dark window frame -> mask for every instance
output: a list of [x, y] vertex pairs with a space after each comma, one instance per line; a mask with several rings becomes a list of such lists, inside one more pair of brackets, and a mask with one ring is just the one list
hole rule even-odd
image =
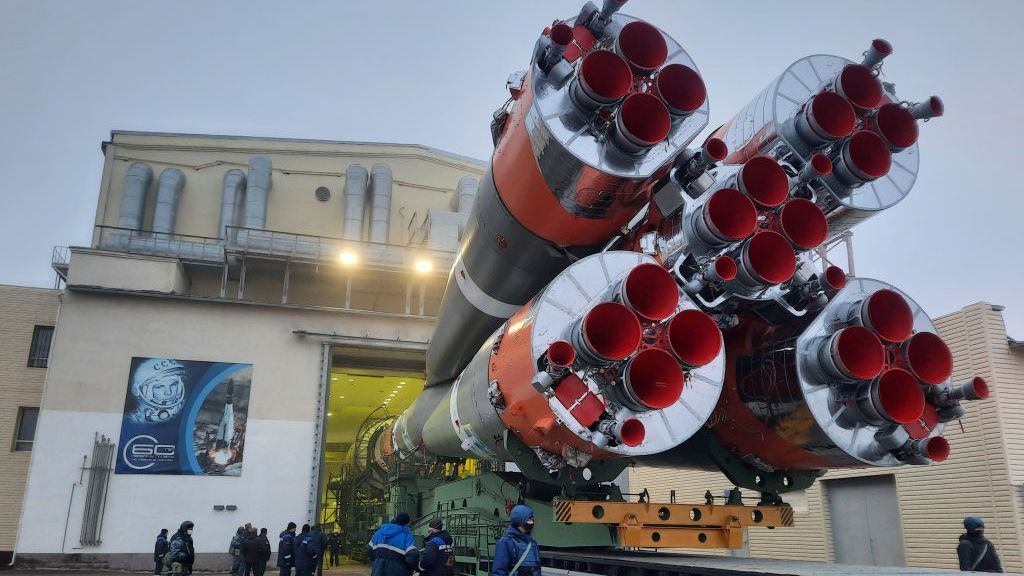
[[[12, 451], [32, 451], [38, 425], [38, 421], [40, 410], [38, 407], [19, 407], [17, 417], [12, 447]], [[33, 413], [34, 415], [32, 422], [30, 434], [23, 434], [26, 414]]]
[[27, 363], [27, 367], [34, 368], [48, 368], [50, 352], [54, 333], [54, 326], [39, 325], [35, 325], [33, 331]]

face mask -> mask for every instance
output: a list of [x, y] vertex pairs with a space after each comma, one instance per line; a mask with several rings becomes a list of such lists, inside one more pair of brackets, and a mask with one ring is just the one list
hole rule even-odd
[[524, 529], [525, 529], [527, 533], [532, 532], [534, 526], [533, 522], [529, 522], [524, 525]]
[[191, 536], [193, 532], [193, 530], [192, 529], [188, 529], [186, 532], [187, 534]]

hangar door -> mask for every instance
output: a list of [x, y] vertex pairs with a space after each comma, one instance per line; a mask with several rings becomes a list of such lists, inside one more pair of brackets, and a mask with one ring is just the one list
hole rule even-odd
[[832, 531], [836, 562], [846, 564], [885, 566], [906, 566], [899, 504], [894, 477], [890, 475], [874, 476], [824, 481], [831, 517]]

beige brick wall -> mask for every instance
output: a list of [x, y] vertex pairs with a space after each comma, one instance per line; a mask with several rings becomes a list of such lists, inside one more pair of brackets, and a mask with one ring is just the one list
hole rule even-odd
[[27, 364], [34, 325], [54, 326], [59, 304], [59, 290], [0, 285], [0, 551], [11, 551], [14, 547], [31, 452], [25, 451], [13, 451], [15, 431], [19, 407], [36, 407], [40, 405], [46, 369], [28, 368]]
[[[951, 444], [951, 456], [946, 462], [929, 466], [905, 466], [893, 469], [832, 470], [806, 491], [807, 512], [796, 512], [794, 528], [749, 530], [749, 554], [754, 557], [834, 561], [834, 544], [828, 504], [828, 480], [888, 473], [894, 475], [900, 507], [907, 566], [957, 569], [955, 549], [964, 515], [979, 515], [985, 519], [989, 538], [995, 543], [1007, 572], [1020, 573], [1024, 567], [1022, 556], [1024, 529], [1024, 489], [1021, 477], [1024, 472], [1024, 351], [1010, 351], [999, 308], [980, 302], [934, 320], [938, 331], [954, 353], [954, 383], [976, 375], [985, 378], [994, 389], [990, 400], [970, 403], [961, 424], [948, 425], [944, 434]], [[630, 479], [633, 492], [647, 486], [655, 499], [668, 497], [669, 490], [676, 489], [678, 500], [702, 502], [705, 489], [718, 495], [730, 485], [723, 475], [713, 472], [633, 468]]]

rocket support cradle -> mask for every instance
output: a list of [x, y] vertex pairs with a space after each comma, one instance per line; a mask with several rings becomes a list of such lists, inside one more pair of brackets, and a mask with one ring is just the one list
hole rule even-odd
[[938, 96], [916, 104], [898, 100], [892, 84], [879, 82], [880, 67], [893, 48], [876, 39], [859, 64], [836, 56], [812, 56], [797, 61], [695, 150], [686, 148], [708, 122], [706, 91], [696, 66], [679, 44], [649, 23], [618, 13], [625, 0], [606, 0], [600, 9], [589, 1], [577, 16], [543, 29], [529, 68], [509, 78], [510, 101], [494, 114], [495, 153], [485, 174], [442, 303], [439, 323], [427, 356], [428, 386], [381, 438], [378, 454], [416, 463], [439, 456], [515, 462], [531, 481], [578, 487], [610, 480], [630, 462], [670, 467], [720, 469], [738, 486], [759, 490], [769, 503], [784, 491], [806, 487], [829, 468], [926, 464], [947, 459], [950, 444], [941, 436], [945, 423], [963, 416], [961, 401], [987, 398], [989, 388], [980, 377], [954, 387], [951, 355], [926, 315], [910, 297], [882, 281], [847, 277], [840, 268], [814, 269], [810, 251], [862, 220], [896, 204], [910, 192], [918, 170], [917, 121], [943, 115]]

